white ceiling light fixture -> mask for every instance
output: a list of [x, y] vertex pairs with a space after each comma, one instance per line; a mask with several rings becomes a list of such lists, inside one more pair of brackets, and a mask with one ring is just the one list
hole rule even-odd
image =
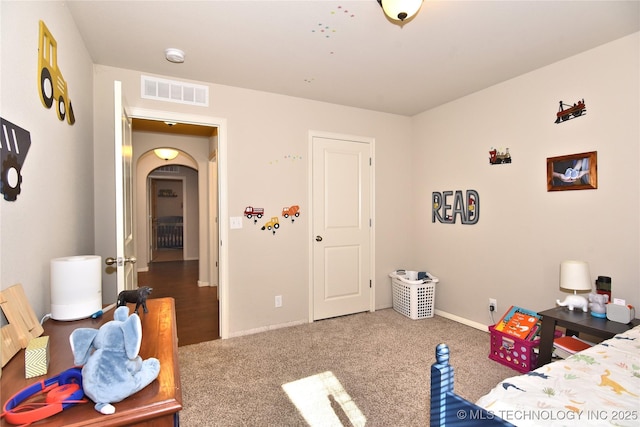
[[178, 156], [179, 152], [178, 150], [167, 148], [157, 148], [159, 149], [154, 149], [154, 153], [157, 157], [166, 161], [172, 160], [176, 158]]
[[179, 49], [173, 48], [167, 48], [165, 51], [165, 57], [169, 62], [176, 63], [183, 63], [185, 59], [185, 55], [183, 51]]
[[421, 8], [423, 0], [377, 0], [388, 18], [394, 21], [399, 21], [401, 23], [412, 18]]

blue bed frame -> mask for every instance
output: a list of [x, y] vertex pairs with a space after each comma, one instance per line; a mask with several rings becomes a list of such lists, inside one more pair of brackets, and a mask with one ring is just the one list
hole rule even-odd
[[436, 361], [431, 367], [430, 427], [463, 426], [513, 426], [512, 424], [455, 394], [454, 389], [454, 369], [449, 363], [449, 347], [445, 344], [437, 344], [436, 349]]

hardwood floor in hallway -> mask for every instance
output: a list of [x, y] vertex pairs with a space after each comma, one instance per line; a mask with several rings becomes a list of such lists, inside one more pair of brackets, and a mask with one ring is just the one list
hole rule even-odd
[[168, 262], [153, 262], [149, 264], [149, 272], [138, 272], [138, 286], [151, 286], [153, 290], [149, 298], [173, 297], [175, 299], [178, 345], [181, 346], [219, 339], [219, 306], [217, 296], [217, 287], [198, 287], [198, 261], [170, 261]]

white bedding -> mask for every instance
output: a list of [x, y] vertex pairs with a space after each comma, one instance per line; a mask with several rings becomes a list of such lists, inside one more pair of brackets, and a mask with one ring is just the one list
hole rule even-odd
[[518, 426], [605, 426], [609, 425], [622, 426], [640, 426], [640, 325], [626, 332], [563, 360], [553, 362], [526, 374], [506, 379], [490, 392], [478, 400], [477, 404], [507, 421]]

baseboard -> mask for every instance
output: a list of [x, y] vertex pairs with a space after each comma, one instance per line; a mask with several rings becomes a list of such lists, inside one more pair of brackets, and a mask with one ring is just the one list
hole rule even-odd
[[[307, 320], [299, 320], [290, 322], [262, 327], [231, 333], [229, 334], [229, 338], [231, 338], [254, 334], [287, 327], [296, 326], [309, 323]], [[484, 332], [488, 332], [488, 328], [486, 325], [446, 312], [436, 309], [434, 314], [480, 330]], [[382, 309], [381, 307], [376, 309]]]
[[206, 287], [210, 286], [209, 283], [210, 282], [202, 281], [198, 280], [197, 282], [197, 286], [200, 287]]
[[147, 265], [146, 267], [139, 268], [138, 267], [137, 272], [147, 272], [149, 271], [149, 267]]
[[457, 322], [474, 328], [480, 330], [484, 332], [488, 332], [488, 326], [453, 314], [436, 309], [434, 314]]
[[306, 320], [299, 320], [280, 324], [273, 325], [236, 332], [229, 334], [229, 338], [239, 337], [241, 336], [250, 335], [263, 332], [294, 326], [310, 323]]

